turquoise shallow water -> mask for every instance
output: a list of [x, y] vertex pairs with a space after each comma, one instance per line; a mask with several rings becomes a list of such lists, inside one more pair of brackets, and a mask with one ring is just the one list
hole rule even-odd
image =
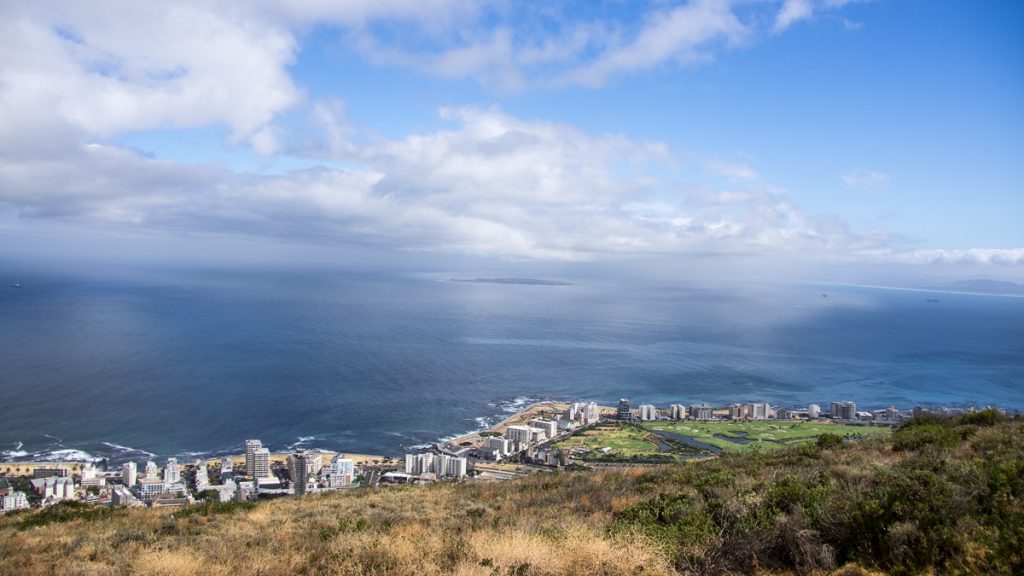
[[655, 404], [762, 400], [785, 405], [851, 399], [866, 407], [969, 402], [1024, 408], [1024, 299], [797, 285], [752, 286], [739, 291], [584, 280], [567, 287], [448, 282], [445, 275], [402, 275], [329, 272], [190, 272], [137, 280], [21, 274], [9, 270], [0, 291], [0, 458], [93, 456], [117, 459], [238, 452], [245, 437], [258, 437], [274, 449], [304, 446], [355, 452], [399, 453], [408, 447], [474, 429], [533, 399], [582, 399], [613, 403], [621, 396]]

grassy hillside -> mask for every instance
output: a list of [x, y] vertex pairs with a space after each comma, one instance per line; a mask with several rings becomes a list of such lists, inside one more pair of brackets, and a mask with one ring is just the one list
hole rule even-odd
[[0, 518], [0, 574], [459, 574], [463, 575], [620, 574], [830, 573], [861, 574], [871, 571], [893, 573], [1024, 574], [1024, 432], [1021, 421], [1001, 422], [989, 412], [959, 421], [915, 421], [888, 437], [846, 444], [837, 436], [824, 436], [815, 444], [764, 453], [728, 455], [710, 461], [653, 468], [546, 474], [501, 483], [428, 486], [346, 493], [243, 505], [217, 505], [180, 510], [103, 510], [68, 506]]

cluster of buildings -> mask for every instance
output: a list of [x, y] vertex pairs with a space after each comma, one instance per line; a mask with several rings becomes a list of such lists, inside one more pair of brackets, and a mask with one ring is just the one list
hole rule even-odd
[[629, 399], [623, 398], [619, 402], [616, 412], [616, 419], [623, 421], [689, 420], [700, 421], [723, 420], [813, 419], [826, 417], [836, 422], [851, 424], [865, 424], [894, 425], [912, 416], [910, 412], [901, 412], [892, 407], [870, 412], [858, 411], [856, 403], [851, 401], [839, 401], [831, 403], [830, 409], [826, 414], [818, 404], [810, 404], [805, 407], [789, 407], [773, 408], [770, 404], [761, 402], [749, 403], [736, 403], [723, 407], [714, 407], [705, 403], [688, 405], [672, 404], [665, 410], [660, 410], [648, 403], [632, 408]]
[[273, 466], [268, 449], [258, 440], [246, 440], [244, 466], [237, 470], [229, 457], [211, 463], [198, 458], [192, 465], [181, 465], [176, 458], [168, 458], [162, 468], [150, 460], [140, 469], [135, 461], [124, 462], [119, 470], [102, 472], [92, 464], [83, 464], [75, 474], [68, 466], [34, 467], [29, 484], [33, 493], [31, 499], [23, 492], [12, 490], [6, 480], [0, 478], [0, 512], [29, 507], [34, 500], [42, 508], [64, 500], [81, 500], [116, 506], [175, 506], [189, 504], [199, 497], [216, 499], [220, 501], [243, 501], [269, 495], [302, 494], [346, 488], [355, 485], [356, 468], [353, 461], [340, 454], [325, 463], [323, 454], [298, 450], [288, 456], [286, 466]]

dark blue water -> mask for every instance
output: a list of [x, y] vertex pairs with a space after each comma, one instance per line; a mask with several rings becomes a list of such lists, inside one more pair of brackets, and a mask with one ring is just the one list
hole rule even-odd
[[398, 454], [408, 447], [470, 430], [531, 399], [592, 399], [612, 404], [621, 396], [655, 404], [762, 400], [785, 405], [851, 399], [866, 407], [973, 402], [1024, 408], [1024, 299], [813, 286], [755, 286], [733, 291], [583, 280], [571, 286], [531, 286], [448, 282], [447, 276], [332, 273], [185, 273], [144, 280], [15, 276], [5, 269], [0, 300], [0, 458], [66, 457], [73, 451], [114, 458], [238, 452], [244, 438], [256, 437], [275, 450], [297, 445], [353, 452]]

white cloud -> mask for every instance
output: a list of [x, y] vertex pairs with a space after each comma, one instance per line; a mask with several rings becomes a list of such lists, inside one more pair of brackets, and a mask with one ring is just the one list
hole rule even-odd
[[647, 69], [671, 61], [681, 64], [691, 63], [708, 57], [708, 52], [702, 49], [713, 42], [738, 43], [749, 34], [749, 30], [742, 24], [734, 13], [730, 2], [713, 0], [695, 0], [670, 10], [655, 12], [649, 15], [635, 37], [624, 43], [610, 45], [593, 61], [568, 72], [563, 81], [593, 86], [603, 85], [613, 75]]
[[1024, 248], [1006, 249], [971, 248], [969, 249], [938, 249], [901, 251], [880, 253], [875, 256], [882, 261], [916, 265], [939, 264], [1000, 265], [1015, 266], [1024, 265]]
[[319, 103], [317, 117], [330, 124], [322, 131], [327, 155], [360, 168], [349, 170], [316, 169], [271, 176], [231, 173], [215, 167], [189, 166], [146, 158], [132, 151], [107, 145], [75, 145], [56, 154], [0, 164], [0, 202], [24, 219], [48, 219], [133, 229], [294, 239], [518, 259], [591, 260], [616, 255], [680, 255], [694, 253], [826, 253], [851, 249], [879, 249], [885, 242], [849, 232], [846, 227], [812, 222], [755, 178], [724, 189], [693, 174], [676, 172], [677, 161], [666, 146], [613, 134], [590, 134], [565, 124], [522, 120], [494, 110], [459, 108], [442, 111], [452, 128], [359, 144], [348, 141], [343, 111], [337, 103]]
[[814, 7], [811, 0], [785, 0], [776, 17], [773, 31], [780, 32], [797, 22], [808, 19], [814, 14]]
[[864, 189], [875, 189], [883, 186], [887, 184], [889, 180], [889, 175], [883, 172], [864, 169], [854, 169], [841, 173], [840, 177], [846, 185], [851, 188]]

